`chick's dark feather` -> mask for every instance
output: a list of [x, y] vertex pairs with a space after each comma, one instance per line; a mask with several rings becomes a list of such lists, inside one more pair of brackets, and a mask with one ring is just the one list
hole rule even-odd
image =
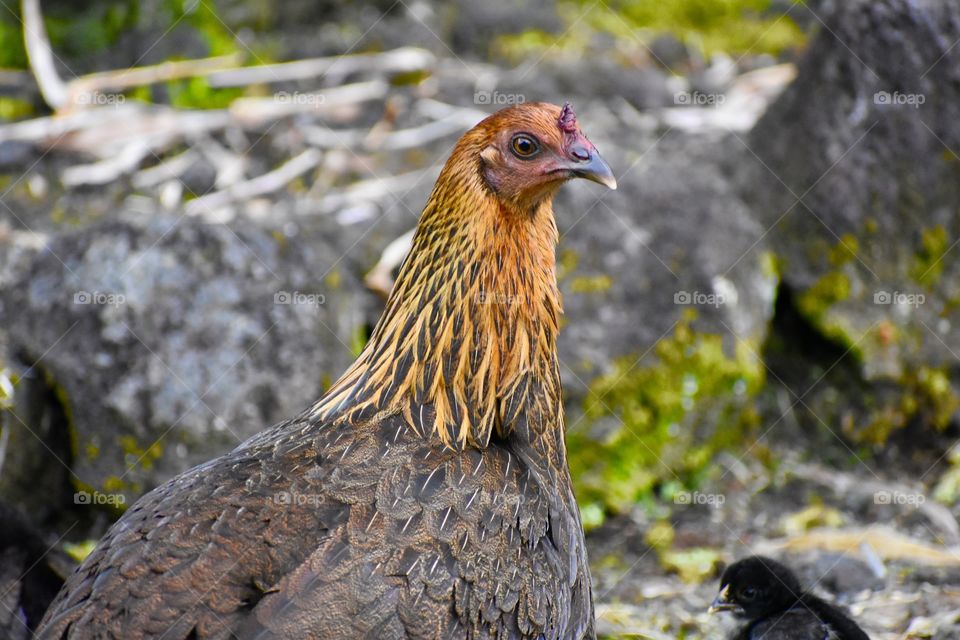
[[[45, 617], [39, 638], [378, 638], [515, 638], [574, 639], [594, 637], [592, 599], [582, 529], [567, 470], [556, 344], [560, 310], [552, 264], [556, 230], [549, 199], [505, 204], [483, 179], [480, 155], [510, 127], [541, 135], [544, 146], [573, 134], [557, 127], [560, 107], [529, 103], [494, 115], [462, 138], [437, 183], [382, 319], [357, 362], [316, 405], [297, 418], [263, 432], [226, 455], [187, 472], [145, 495], [114, 525], [65, 586]], [[491, 293], [523, 304], [488, 304]]]
[[711, 610], [731, 609], [747, 621], [730, 640], [870, 640], [864, 631], [849, 617], [838, 608], [819, 597], [802, 589], [794, 573], [786, 566], [772, 559], [760, 556], [752, 556], [738, 561], [728, 567], [721, 578], [721, 590]]

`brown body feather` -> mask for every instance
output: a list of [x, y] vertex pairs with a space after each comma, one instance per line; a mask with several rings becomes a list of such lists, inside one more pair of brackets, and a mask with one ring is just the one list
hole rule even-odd
[[315, 405], [298, 418], [269, 429], [224, 456], [180, 476], [142, 497], [113, 527], [68, 582], [47, 614], [39, 638], [54, 638], [593, 638], [593, 608], [583, 535], [567, 469], [556, 341], [561, 310], [554, 271], [555, 224], [550, 201], [561, 180], [522, 190], [511, 187], [512, 174], [488, 174], [490, 142], [504, 126], [539, 132], [562, 149], [567, 132], [557, 126], [560, 109], [549, 105], [530, 105], [493, 115], [461, 139], [436, 184], [382, 318], [358, 360]]

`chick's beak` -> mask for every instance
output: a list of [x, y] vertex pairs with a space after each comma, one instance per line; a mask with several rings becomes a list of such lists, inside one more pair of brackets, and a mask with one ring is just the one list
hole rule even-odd
[[603, 185], [614, 191], [617, 187], [617, 181], [610, 167], [595, 148], [589, 144], [576, 144], [570, 151], [570, 163], [566, 166], [575, 176], [593, 181]]
[[713, 601], [707, 612], [710, 613], [716, 613], [726, 611], [738, 611], [742, 608], [731, 600], [730, 587], [728, 585], [723, 587], [723, 588]]

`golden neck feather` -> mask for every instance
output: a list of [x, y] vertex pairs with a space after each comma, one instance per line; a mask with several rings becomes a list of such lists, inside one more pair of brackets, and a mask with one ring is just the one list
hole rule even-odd
[[412, 247], [373, 334], [357, 360], [312, 409], [312, 415], [326, 419], [358, 419], [401, 412], [413, 428], [435, 435], [448, 447], [485, 446], [494, 432], [505, 438], [511, 434], [552, 449], [563, 449], [561, 392], [556, 344], [561, 308], [555, 273], [556, 226], [549, 196], [531, 210], [522, 211], [500, 201], [482, 180], [478, 144], [465, 138], [445, 166], [421, 216]]

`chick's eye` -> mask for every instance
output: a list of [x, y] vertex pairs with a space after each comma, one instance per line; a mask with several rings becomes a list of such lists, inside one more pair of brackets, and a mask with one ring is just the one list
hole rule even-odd
[[740, 591], [740, 595], [742, 599], [747, 600], [753, 600], [757, 594], [757, 590], [753, 587], [745, 587]]
[[538, 153], [540, 148], [536, 139], [528, 135], [522, 134], [518, 134], [512, 138], [511, 144], [511, 148], [515, 156], [524, 159], [528, 159], [534, 156]]

